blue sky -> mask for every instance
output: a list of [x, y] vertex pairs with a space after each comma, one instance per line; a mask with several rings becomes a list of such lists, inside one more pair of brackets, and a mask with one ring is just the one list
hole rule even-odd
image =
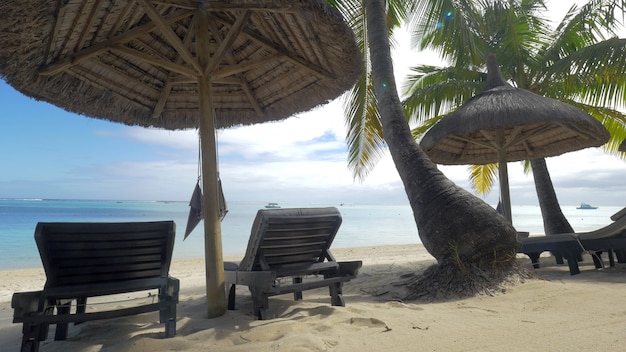
[[[0, 198], [43, 198], [153, 200], [188, 200], [197, 178], [198, 138], [194, 130], [175, 132], [126, 126], [72, 114], [46, 103], [27, 98], [0, 80], [0, 105], [2, 109], [2, 129], [0, 133], [0, 165]], [[218, 133], [220, 171], [226, 196], [229, 201], [304, 203], [407, 203], [405, 193], [388, 153], [364, 183], [355, 182], [347, 168], [344, 121], [340, 103], [336, 101], [312, 111], [300, 114], [281, 122], [225, 130]], [[561, 203], [574, 205], [583, 201], [604, 205], [623, 205], [626, 198], [626, 164], [593, 148], [546, 159]], [[512, 204], [537, 204], [532, 177], [523, 174], [518, 163], [509, 163]], [[432, 55], [411, 53], [408, 36], [400, 35], [401, 50], [393, 55], [397, 60], [396, 76], [400, 81], [407, 72], [400, 58], [418, 58], [425, 63], [437, 64], [438, 60]], [[455, 182], [469, 190], [467, 167], [463, 166], [440, 168]], [[491, 205], [497, 202], [497, 188], [486, 199]]]

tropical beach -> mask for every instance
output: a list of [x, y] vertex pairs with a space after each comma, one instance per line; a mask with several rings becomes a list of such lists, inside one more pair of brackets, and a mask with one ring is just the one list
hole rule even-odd
[[[357, 279], [344, 284], [345, 307], [330, 306], [327, 290], [319, 289], [305, 292], [303, 301], [294, 302], [289, 294], [270, 298], [270, 320], [256, 320], [251, 311], [251, 297], [246, 287], [239, 287], [237, 291], [237, 307], [220, 318], [206, 319], [204, 264], [203, 259], [175, 259], [169, 274], [181, 279], [181, 295], [178, 307], [177, 336], [166, 340], [156, 312], [118, 319], [95, 321], [72, 326], [67, 341], [54, 341], [53, 326], [48, 338], [41, 346], [41, 351], [252, 351], [478, 351], [621, 350], [626, 343], [626, 306], [622, 303], [626, 293], [626, 263], [597, 271], [587, 255], [581, 266], [581, 275], [570, 276], [566, 265], [556, 266], [552, 258], [542, 258], [543, 267], [537, 270], [537, 278], [502, 287], [501, 291], [466, 299], [439, 302], [401, 301], [402, 287], [397, 285], [403, 275], [416, 273], [435, 262], [421, 245], [379, 246], [334, 249], [333, 253], [338, 260], [364, 260]], [[13, 292], [41, 289], [45, 279], [41, 269], [0, 270], [0, 341], [5, 351], [18, 351], [21, 340], [21, 324], [12, 324], [11, 296]], [[530, 261], [520, 255], [520, 261], [530, 268]], [[227, 260], [239, 260], [241, 256], [230, 256]]]
[[[0, 226], [4, 246], [0, 253], [0, 343], [9, 350], [41, 351], [462, 351], [622, 349], [626, 341], [626, 275], [623, 164], [626, 141], [624, 75], [626, 41], [611, 37], [622, 30], [623, 8], [611, 1], [589, 2], [552, 22], [543, 1], [418, 2], [370, 0], [362, 2], [290, 1], [103, 1], [73, 0], [38, 4], [12, 0], [0, 5], [0, 78], [16, 93], [48, 103], [69, 113], [139, 128], [131, 130], [90, 125], [88, 134], [70, 134], [75, 155], [64, 152], [70, 143], [55, 143], [67, 122], [65, 112], [52, 127], [21, 122], [30, 131], [23, 152], [2, 162], [14, 169], [0, 179]], [[410, 25], [411, 46], [439, 54], [437, 67], [417, 59], [396, 64], [390, 32]], [[593, 147], [614, 158], [574, 172], [583, 159], [557, 167], [546, 159]], [[310, 135], [294, 138], [292, 116], [313, 111], [334, 117], [333, 126], [314, 118]], [[294, 169], [313, 178], [277, 172], [291, 156], [301, 161]], [[266, 143], [256, 144], [245, 134], [270, 121], [275, 125], [259, 133]], [[343, 111], [332, 114], [320, 107], [342, 96]], [[534, 180], [523, 178], [507, 164], [522, 161]], [[411, 71], [405, 83], [394, 72], [398, 66]], [[190, 202], [185, 204], [188, 186], [196, 185]], [[94, 147], [103, 140], [113, 141], [113, 148]], [[379, 162], [386, 170], [381, 177], [372, 171]], [[609, 253], [610, 265], [598, 259], [601, 251]], [[228, 148], [232, 140], [242, 140], [242, 148]], [[496, 175], [500, 195], [486, 195], [496, 184]], [[352, 185], [367, 178], [374, 180], [364, 187]], [[193, 130], [191, 135], [164, 131]], [[33, 115], [18, 108], [16, 116]], [[342, 166], [336, 174], [327, 165]]]

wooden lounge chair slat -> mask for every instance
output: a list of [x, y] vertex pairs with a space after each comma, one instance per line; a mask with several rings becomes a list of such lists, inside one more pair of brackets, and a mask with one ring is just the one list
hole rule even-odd
[[153, 304], [143, 305], [139, 306], [119, 309], [114, 312], [108, 311], [89, 313], [82, 313], [58, 315], [35, 315], [23, 317], [19, 322], [28, 323], [47, 324], [78, 323], [95, 320], [108, 319], [122, 316], [135, 315], [159, 310], [160, 304], [158, 303]]
[[122, 241], [118, 240], [88, 241], [82, 241], [78, 242], [74, 241], [54, 241], [49, 243], [49, 247], [51, 251], [55, 251], [59, 249], [70, 251], [72, 250], [85, 251], [96, 250], [117, 249], [124, 248], [123, 246], [134, 248], [155, 248], [159, 249], [162, 245], [165, 239], [160, 238], [158, 239], [134, 240], [126, 240]]
[[261, 247], [264, 251], [273, 249], [278, 248], [283, 250], [287, 250], [290, 248], [301, 248], [305, 246], [311, 248], [311, 247], [318, 248], [323, 248], [326, 242], [314, 242], [299, 240], [295, 238], [291, 238], [287, 241], [283, 241], [274, 243], [268, 241], [268, 244]]

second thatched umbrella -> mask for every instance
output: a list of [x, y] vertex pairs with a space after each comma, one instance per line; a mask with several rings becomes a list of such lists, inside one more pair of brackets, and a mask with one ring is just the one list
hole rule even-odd
[[450, 165], [499, 163], [500, 194], [505, 217], [512, 221], [507, 166], [507, 162], [554, 156], [571, 151], [600, 146], [608, 141], [609, 133], [601, 124], [590, 115], [577, 108], [559, 101], [538, 95], [526, 90], [513, 87], [502, 78], [495, 56], [489, 55], [487, 63], [488, 71], [486, 85], [484, 91], [469, 100], [456, 110], [435, 124], [424, 136], [420, 143], [433, 162]]
[[171, 129], [199, 128], [201, 142], [208, 316], [213, 317], [223, 314], [226, 308], [218, 202], [217, 158], [215, 149], [215, 129], [280, 120], [325, 103], [350, 88], [359, 76], [362, 65], [352, 32], [339, 14], [322, 0], [223, 0], [108, 0], [29, 1], [9, 0], [0, 2], [0, 76], [23, 94], [52, 103], [71, 112], [133, 125]]

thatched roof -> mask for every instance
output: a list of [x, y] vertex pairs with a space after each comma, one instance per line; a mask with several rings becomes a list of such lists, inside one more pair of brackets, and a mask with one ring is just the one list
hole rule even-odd
[[[280, 120], [301, 111], [309, 110], [336, 97], [352, 86], [360, 74], [362, 63], [352, 33], [336, 10], [327, 6], [323, 0], [232, 0], [226, 1], [156, 0], [117, 1], [105, 0], [26, 1], [10, 0], [0, 2], [0, 76], [23, 94], [51, 103], [72, 112], [131, 125], [152, 126], [174, 129], [197, 128], [199, 123], [197, 76], [204, 73], [212, 78], [212, 93], [217, 128]], [[208, 65], [202, 66], [197, 53], [199, 7], [209, 14], [205, 23], [208, 33], [200, 33], [202, 38], [208, 38]]]
[[[498, 149], [504, 150], [506, 161], [515, 161], [560, 155], [564, 153], [589, 147], [597, 147], [607, 142], [610, 134], [601, 124], [590, 115], [575, 107], [550, 98], [543, 97], [526, 90], [513, 87], [503, 80], [494, 57], [490, 57], [488, 64], [488, 77], [485, 91], [473, 97], [460, 107], [434, 125], [424, 136], [420, 144], [434, 162], [442, 164], [484, 164], [498, 162]], [[498, 132], [502, 134], [501, 141], [497, 136]]]

